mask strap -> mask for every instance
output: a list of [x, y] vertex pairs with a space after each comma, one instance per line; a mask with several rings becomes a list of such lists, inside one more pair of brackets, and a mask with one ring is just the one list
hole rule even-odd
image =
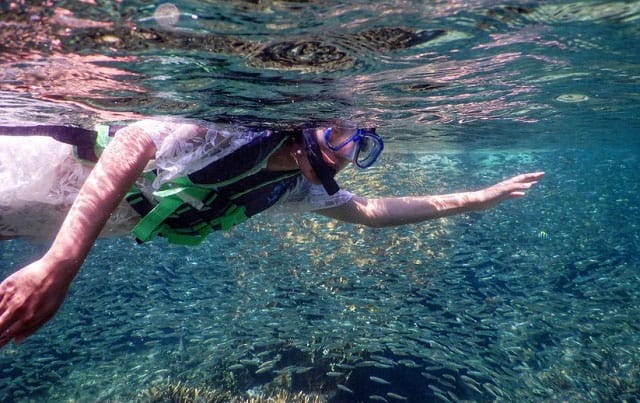
[[339, 186], [334, 179], [334, 177], [337, 172], [326, 163], [322, 157], [321, 151], [316, 139], [315, 134], [313, 129], [305, 129], [303, 132], [303, 137], [305, 146], [305, 150], [312, 169], [315, 174], [319, 179], [328, 195], [332, 195], [340, 190]]

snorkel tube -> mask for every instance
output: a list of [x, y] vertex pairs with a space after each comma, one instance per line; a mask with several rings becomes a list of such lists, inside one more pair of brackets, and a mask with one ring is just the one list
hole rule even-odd
[[332, 195], [339, 191], [340, 187], [334, 179], [334, 177], [337, 171], [328, 165], [323, 158], [320, 148], [315, 135], [315, 129], [303, 129], [303, 136], [306, 154], [313, 171], [320, 181], [328, 195]]

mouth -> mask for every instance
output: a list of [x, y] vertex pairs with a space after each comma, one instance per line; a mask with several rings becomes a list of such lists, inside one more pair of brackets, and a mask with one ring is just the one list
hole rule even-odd
[[340, 157], [330, 155], [330, 154], [325, 151], [321, 151], [322, 158], [327, 166], [336, 172], [339, 171], [342, 166], [342, 165], [338, 159]]

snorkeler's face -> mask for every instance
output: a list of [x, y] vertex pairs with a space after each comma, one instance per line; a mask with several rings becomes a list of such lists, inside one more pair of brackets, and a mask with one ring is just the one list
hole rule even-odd
[[[321, 140], [323, 129], [311, 129], [314, 131], [308, 134], [316, 140], [317, 148], [315, 155], [318, 155], [321, 159], [320, 163], [326, 165], [329, 171], [335, 173], [346, 166], [350, 162], [347, 160], [343, 160], [327, 147]], [[300, 170], [309, 181], [315, 184], [322, 184], [322, 182], [313, 166], [308, 153], [301, 153], [295, 157]]]
[[[320, 128], [315, 130], [316, 139], [320, 147], [323, 159], [327, 164], [337, 172], [343, 169], [352, 162], [355, 149], [355, 144], [348, 144], [337, 151], [330, 148], [325, 140], [325, 136], [326, 128]], [[337, 128], [333, 130], [332, 138], [336, 138], [338, 142], [343, 138], [348, 138], [349, 133], [343, 132], [341, 129]]]
[[383, 146], [382, 139], [375, 133], [375, 129], [354, 129], [350, 134], [338, 128], [308, 129], [303, 130], [304, 147], [306, 152], [303, 158], [294, 157], [303, 174], [313, 183], [322, 184], [329, 195], [333, 195], [340, 189], [334, 178], [337, 172], [346, 167], [350, 162], [354, 162], [359, 168], [363, 169], [372, 165], [381, 153]]
[[334, 178], [338, 170], [342, 168], [340, 162], [330, 154], [330, 150], [325, 147], [321, 147], [317, 137], [317, 130], [310, 128], [302, 130], [302, 142], [294, 145], [294, 152], [290, 154], [292, 156], [303, 175], [312, 183], [319, 184], [323, 186], [328, 195], [333, 195], [341, 189]]

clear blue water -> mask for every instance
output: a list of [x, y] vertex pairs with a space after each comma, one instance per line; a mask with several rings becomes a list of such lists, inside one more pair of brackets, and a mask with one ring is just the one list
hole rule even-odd
[[[236, 393], [270, 387], [321, 392], [333, 402], [372, 401], [370, 396], [413, 401], [632, 401], [640, 395], [639, 262], [639, 78], [640, 2], [427, 2], [262, 2], [176, 1], [181, 14], [175, 26], [162, 26], [152, 17], [157, 5], [146, 1], [99, 2], [98, 6], [60, 0], [53, 9], [1, 6], [0, 124], [23, 122], [90, 124], [97, 121], [128, 120], [137, 115], [164, 114], [278, 126], [335, 117], [378, 126], [388, 145], [380, 164], [367, 172], [346, 171], [339, 180], [347, 189], [367, 195], [433, 194], [481, 187], [516, 173], [544, 169], [548, 177], [524, 199], [504, 204], [495, 210], [393, 229], [368, 229], [311, 217], [259, 217], [228, 233], [213, 234], [201, 248], [173, 247], [160, 240], [139, 247], [129, 238], [99, 240], [57, 317], [22, 345], [0, 350], [0, 401], [125, 401], [142, 398], [144, 391], [178, 381], [195, 387], [226, 388]], [[46, 246], [18, 240], [0, 243], [0, 273], [3, 277], [41, 253]]]

